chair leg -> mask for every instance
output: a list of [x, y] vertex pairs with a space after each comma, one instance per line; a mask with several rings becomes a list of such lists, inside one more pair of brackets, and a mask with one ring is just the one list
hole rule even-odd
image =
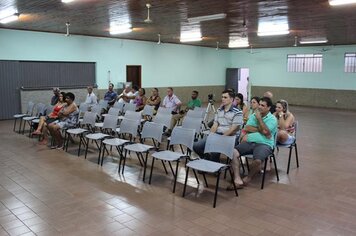
[[295, 152], [296, 158], [297, 168], [299, 168], [299, 161], [297, 148], [297, 144], [295, 143], [294, 147], [295, 145]]
[[216, 184], [215, 192], [214, 199], [213, 207], [215, 208], [216, 206], [217, 196], [219, 184], [220, 176], [220, 171], [218, 171], [217, 179]]
[[124, 170], [126, 162], [127, 154], [127, 149], [125, 149], [125, 151], [123, 163], [122, 170], [122, 174], [124, 174]]
[[14, 121], [13, 132], [15, 132], [17, 119], [15, 117]]
[[[98, 165], [101, 164], [102, 165], [101, 159], [104, 159], [102, 158], [104, 158], [105, 146], [103, 148], [103, 144], [101, 141], [99, 148], [98, 147], [99, 151], [98, 160]], [[103, 151], [103, 157], [101, 158], [101, 152]]]
[[175, 175], [174, 172], [173, 168], [171, 164], [172, 163], [168, 161], [169, 166], [173, 175]]
[[195, 170], [193, 168], [193, 172], [196, 179], [198, 186], [200, 183]]
[[87, 137], [87, 143], [85, 151], [85, 160], [87, 158], [87, 154], [89, 145], [89, 140]]
[[168, 172], [163, 160], [161, 160], [163, 166], [166, 174], [168, 175]]
[[187, 182], [189, 171], [189, 167], [187, 167], [186, 170], [186, 175], [184, 185], [182, 197], [186, 196], [185, 195], [186, 190]]
[[[101, 166], [103, 166], [104, 157], [105, 153], [105, 151], [107, 151], [106, 145], [101, 141], [101, 144], [99, 145], [103, 146], [101, 157]], [[100, 156], [100, 153], [99, 154]]]
[[181, 161], [177, 160], [176, 167], [176, 171], [174, 176], [174, 180], [173, 193], [175, 193], [177, 178], [178, 172], [179, 162]]
[[[147, 165], [148, 156], [148, 152], [146, 152], [146, 155], [144, 161], [144, 167], [143, 178], [143, 182], [145, 182], [145, 178]], [[141, 152], [141, 156], [143, 160], [143, 155]]]
[[229, 170], [229, 171], [232, 183], [234, 187], [235, 195], [238, 196], [238, 194], [236, 186], [234, 179], [233, 170], [232, 172], [232, 168], [230, 165]]
[[152, 157], [151, 170], [150, 171], [149, 184], [151, 184], [152, 175], [153, 169], [155, 159], [156, 158]]
[[205, 185], [208, 189], [208, 185], [206, 177], [204, 171], [202, 174], [204, 179]]
[[277, 166], [275, 155], [273, 154], [271, 158], [272, 159], [273, 159], [275, 171], [277, 179], [278, 182], [279, 180], [279, 176]]
[[289, 174], [290, 166], [291, 159], [292, 149], [292, 145], [289, 149], [288, 165], [287, 168], [287, 174]]
[[78, 155], [77, 153], [78, 157], [79, 157], [81, 149], [81, 145], [83, 141], [83, 137], [81, 133], [79, 137], [80, 139], [78, 150]]
[[264, 187], [265, 176], [266, 172], [266, 168], [268, 160], [266, 159], [264, 162], [264, 171], [262, 177], [261, 189], [265, 188]]

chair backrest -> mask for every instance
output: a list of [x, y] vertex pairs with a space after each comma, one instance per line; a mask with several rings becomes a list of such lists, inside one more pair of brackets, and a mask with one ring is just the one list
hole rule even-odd
[[95, 126], [95, 122], [96, 120], [97, 114], [93, 112], [88, 112], [88, 111], [84, 113], [83, 121], [80, 123], [83, 125], [91, 125], [89, 126], [93, 127]]
[[294, 128], [294, 132], [295, 142], [297, 138], [298, 125], [298, 121], [294, 121], [293, 126]]
[[119, 116], [120, 110], [117, 108], [111, 107], [108, 112], [109, 115], [118, 116]]
[[126, 113], [128, 111], [136, 111], [136, 105], [132, 103], [125, 103], [125, 106], [123, 108], [123, 112]]
[[108, 106], [108, 101], [107, 100], [103, 100], [103, 99], [99, 101], [98, 105], [102, 108], [107, 108]]
[[204, 118], [204, 116], [206, 112], [206, 108], [196, 107], [195, 106], [194, 110], [190, 110], [188, 111], [186, 116], [200, 118]]
[[139, 112], [131, 111], [129, 110], [125, 113], [124, 118], [127, 119], [136, 120], [140, 121], [141, 119], [141, 113]]
[[190, 129], [194, 129], [196, 134], [199, 134], [201, 130], [202, 124], [202, 118], [200, 117], [192, 117], [186, 116], [183, 121], [182, 123], [182, 127], [185, 128]]
[[204, 153], [220, 153], [225, 155], [231, 159], [233, 158], [233, 151], [234, 149], [236, 136], [228, 136], [213, 133], [209, 134], [206, 141]]
[[154, 110], [154, 106], [146, 105], [145, 105], [143, 111], [142, 110], [142, 115], [153, 116]]
[[103, 129], [107, 129], [116, 130], [117, 126], [118, 118], [118, 116], [106, 115], [108, 116], [105, 116], [103, 124]]
[[91, 112], [92, 112], [96, 113], [99, 117], [101, 114], [102, 107], [98, 104], [97, 104], [93, 106], [92, 105]]
[[195, 130], [193, 129], [188, 129], [180, 127], [175, 127], [172, 132], [171, 136], [170, 145], [183, 145], [190, 149], [191, 150], [193, 150], [193, 146], [195, 135]]
[[35, 103], [31, 101], [29, 101], [27, 105], [26, 112], [26, 114], [31, 115], [33, 114], [33, 110], [34, 110]]
[[157, 113], [158, 114], [171, 114], [172, 112], [172, 108], [159, 107]]
[[46, 105], [42, 103], [37, 103], [39, 104], [36, 104], [35, 110], [35, 114], [33, 115], [37, 116], [41, 116], [45, 115], [46, 109]]
[[155, 117], [153, 118], [153, 122], [157, 123], [162, 124], [166, 127], [170, 127], [172, 116], [170, 113], [157, 113]]
[[118, 101], [114, 103], [113, 107], [120, 110], [121, 113], [123, 110], [124, 105], [126, 104]]
[[120, 125], [120, 129], [119, 133], [122, 134], [130, 134], [134, 137], [136, 137], [138, 133], [138, 128], [140, 124], [140, 121], [138, 120], [127, 119], [123, 119]]
[[141, 135], [141, 137], [142, 139], [147, 138], [152, 138], [161, 143], [162, 139], [163, 130], [164, 126], [162, 124], [158, 124], [153, 122], [145, 122]]

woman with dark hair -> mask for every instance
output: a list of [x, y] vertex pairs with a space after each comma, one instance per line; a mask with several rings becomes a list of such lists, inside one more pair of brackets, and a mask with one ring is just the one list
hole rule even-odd
[[[59, 98], [58, 101], [53, 108], [53, 111], [49, 114], [46, 116], [41, 116], [39, 122], [37, 129], [31, 134], [33, 135], [41, 135], [43, 127], [57, 120], [58, 118], [58, 114], [65, 104], [64, 99], [65, 94], [66, 93], [62, 92], [59, 94]], [[46, 135], [45, 133], [44, 135]]]
[[146, 104], [147, 99], [145, 95], [145, 90], [144, 88], [141, 88], [138, 90], [138, 94], [134, 100], [134, 104], [136, 104], [136, 111], [140, 111], [143, 110], [143, 109]]
[[250, 101], [250, 108], [248, 113], [248, 117], [253, 114], [254, 114], [257, 109], [258, 109], [259, 105], [260, 98], [256, 96], [254, 97], [252, 97]]
[[238, 93], [235, 95], [234, 106], [235, 107], [239, 109], [243, 112], [243, 117], [244, 123], [247, 121], [249, 114], [247, 105], [243, 102], [244, 100], [243, 95], [240, 93]]
[[157, 88], [153, 88], [151, 92], [151, 96], [147, 99], [146, 104], [149, 105], [156, 107], [153, 109], [156, 111], [157, 111], [159, 107], [161, 102], [161, 98], [160, 98], [158, 89]]
[[288, 102], [284, 100], [278, 100], [276, 104], [276, 111], [274, 114], [276, 117], [278, 121], [278, 127], [277, 142], [281, 144], [287, 144], [285, 145], [291, 144], [293, 143], [295, 139], [294, 134], [294, 126], [293, 126], [295, 119], [294, 115], [290, 112], [288, 106]]

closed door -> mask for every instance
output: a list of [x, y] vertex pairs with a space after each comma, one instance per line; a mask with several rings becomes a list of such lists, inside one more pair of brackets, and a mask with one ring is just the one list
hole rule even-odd
[[126, 82], [131, 82], [132, 85], [135, 85], [141, 88], [141, 66], [139, 65], [128, 65], [127, 68], [127, 75]]
[[0, 97], [1, 101], [0, 112], [0, 120], [8, 119], [12, 118], [14, 114], [21, 113], [20, 98], [20, 91], [21, 83], [19, 73], [19, 61], [0, 61]]

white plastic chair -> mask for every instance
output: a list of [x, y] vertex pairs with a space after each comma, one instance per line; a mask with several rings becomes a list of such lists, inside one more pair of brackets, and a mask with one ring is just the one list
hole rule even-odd
[[[213, 205], [214, 209], [216, 205], [217, 195], [219, 186], [220, 174], [227, 169], [229, 170], [231, 177], [232, 183], [237, 197], [238, 195], [232, 172], [230, 165], [224, 164], [203, 159], [199, 159], [190, 161], [186, 165], [186, 174], [183, 192], [183, 198], [185, 195], [189, 170], [192, 169], [196, 177], [196, 172], [194, 171], [199, 171], [203, 173], [204, 180], [207, 188], [208, 186], [207, 181], [205, 177], [205, 173], [212, 173], [217, 174], [217, 178]], [[233, 157], [233, 152], [235, 144], [235, 136], [225, 136], [212, 133], [207, 138], [204, 153], [220, 153], [225, 155], [232, 160]], [[198, 184], [199, 184], [198, 178], [197, 180]]]
[[[172, 132], [170, 144], [171, 146], [176, 145], [183, 145], [187, 148], [187, 152], [185, 153], [181, 152], [177, 152], [169, 150], [162, 151], [156, 152], [152, 154], [152, 161], [149, 182], [150, 185], [151, 183], [152, 175], [154, 164], [155, 159], [168, 162], [172, 172], [174, 179], [173, 194], [175, 191], [176, 186], [179, 164], [181, 158], [185, 157], [189, 157], [190, 154], [193, 147], [195, 132], [195, 130], [191, 129], [187, 129], [180, 127], [175, 127]], [[176, 162], [176, 169], [174, 173], [173, 169], [171, 165], [171, 162]]]
[[294, 141], [293, 143], [288, 145], [280, 144], [277, 141], [277, 150], [279, 153], [279, 148], [289, 148], [288, 166], [287, 167], [287, 174], [289, 174], [291, 158], [293, 148], [295, 149], [295, 153], [296, 159], [297, 168], [299, 168], [299, 162], [297, 146], [297, 137], [298, 125], [298, 121], [295, 121], [293, 125], [294, 127]]

